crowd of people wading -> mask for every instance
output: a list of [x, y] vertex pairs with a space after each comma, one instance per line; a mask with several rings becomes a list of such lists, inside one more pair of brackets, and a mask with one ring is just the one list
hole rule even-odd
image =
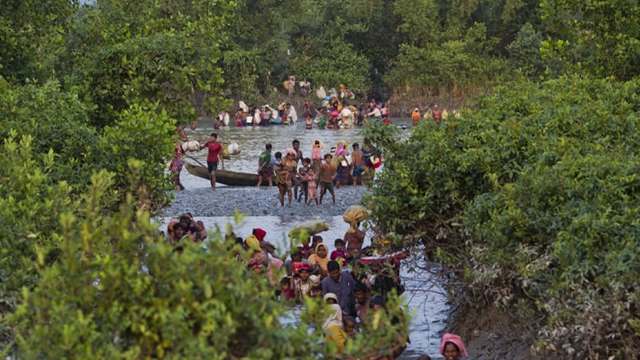
[[[368, 216], [365, 208], [356, 205], [347, 209], [342, 218], [350, 225], [343, 237], [333, 240], [331, 247], [319, 233], [328, 230], [328, 225], [322, 222], [308, 223], [295, 230], [314, 235], [302, 236], [301, 241], [291, 252], [280, 255], [276, 246], [270, 240], [267, 231], [261, 228], [255, 228], [244, 238], [231, 233], [224, 238], [227, 243], [244, 253], [237, 253], [238, 266], [242, 266], [257, 276], [264, 276], [273, 289], [273, 297], [292, 306], [303, 305], [306, 298], [316, 298], [324, 302], [329, 309], [329, 313], [323, 323], [322, 328], [327, 344], [335, 349], [339, 355], [343, 353], [349, 341], [359, 334], [369, 331], [376, 312], [388, 312], [387, 303], [392, 294], [401, 294], [405, 291], [400, 276], [400, 263], [409, 255], [407, 251], [385, 252], [381, 245], [364, 246], [365, 233], [361, 228], [361, 222]], [[195, 219], [188, 213], [170, 221], [167, 227], [167, 239], [177, 252], [181, 253], [186, 242], [202, 243], [206, 248], [207, 232], [202, 222]], [[395, 340], [388, 344], [379, 344], [357, 358], [374, 360], [394, 359], [402, 353], [411, 339], [405, 332], [394, 335]], [[447, 333], [442, 336], [440, 351], [446, 360], [460, 360], [468, 355], [461, 337]], [[405, 320], [403, 314], [389, 314], [393, 325]], [[423, 355], [420, 359], [429, 359], [428, 355]]]
[[[348, 144], [344, 141], [327, 148], [317, 139], [311, 146], [307, 158], [303, 155], [300, 142], [294, 139], [290, 148], [274, 151], [271, 144], [266, 144], [258, 159], [257, 176], [257, 186], [266, 185], [277, 185], [280, 205], [285, 207], [285, 199], [290, 207], [293, 200], [302, 201], [307, 205], [321, 205], [325, 195], [329, 192], [335, 204], [335, 188], [345, 185], [360, 185], [373, 177], [375, 170], [381, 166], [382, 158], [368, 142]], [[321, 87], [315, 91], [320, 100], [319, 106], [308, 99], [304, 100], [302, 115], [304, 119], [306, 129], [341, 129], [364, 125], [370, 121], [376, 121], [391, 126], [390, 111], [386, 104], [372, 99], [356, 106], [354, 93], [345, 85], [340, 85], [338, 90], [330, 89], [328, 93]], [[173, 159], [169, 167], [176, 189], [180, 190], [185, 189], [180, 182], [180, 176], [184, 163], [183, 158], [189, 151], [208, 150], [207, 167], [212, 189], [216, 189], [216, 172], [230, 149], [224, 148], [218, 141], [218, 134], [213, 132], [203, 145], [189, 140], [183, 127], [179, 127], [177, 131], [180, 139], [176, 145]], [[283, 102], [274, 109], [270, 105], [258, 106], [248, 106], [240, 100], [233, 122], [237, 127], [253, 126], [294, 125], [298, 122], [298, 114], [294, 106], [287, 102]], [[448, 110], [440, 108], [438, 104], [432, 104], [424, 108], [416, 107], [409, 114], [414, 126], [421, 121], [432, 121], [438, 124], [449, 116]], [[311, 83], [306, 80], [297, 82], [293, 76], [284, 82], [284, 88], [290, 96], [296, 94], [296, 90], [303, 96], [308, 97], [311, 92]], [[214, 129], [232, 125], [229, 112], [223, 111], [215, 119], [213, 125]]]

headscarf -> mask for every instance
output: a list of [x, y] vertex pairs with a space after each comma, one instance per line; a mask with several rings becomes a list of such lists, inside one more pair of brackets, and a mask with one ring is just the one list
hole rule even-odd
[[255, 235], [250, 235], [245, 241], [246, 245], [249, 250], [253, 250], [255, 252], [260, 252], [262, 251], [259, 240], [258, 239]]
[[258, 240], [258, 241], [262, 242], [266, 236], [267, 232], [264, 229], [260, 228], [254, 228], [252, 232], [252, 233]]
[[321, 283], [321, 277], [318, 275], [310, 275], [310, 277], [309, 278], [313, 286], [319, 286]]
[[[316, 245], [315, 249], [315, 253], [310, 256], [308, 260], [309, 260], [309, 262], [313, 264], [317, 264], [325, 273], [329, 270], [327, 268], [329, 260], [329, 256], [327, 248], [323, 243], [320, 243]], [[324, 248], [327, 255], [323, 258], [317, 255], [318, 250], [321, 246], [322, 247]]]
[[444, 351], [447, 343], [451, 343], [455, 345], [458, 349], [463, 357], [468, 357], [468, 354], [464, 344], [460, 336], [450, 333], [445, 333], [442, 338], [439, 348], [441, 354], [444, 355]]
[[330, 304], [330, 314], [325, 321], [323, 325], [323, 330], [327, 331], [326, 330], [334, 326], [339, 326], [341, 329], [343, 325], [342, 316], [342, 311], [340, 305], [336, 304]]

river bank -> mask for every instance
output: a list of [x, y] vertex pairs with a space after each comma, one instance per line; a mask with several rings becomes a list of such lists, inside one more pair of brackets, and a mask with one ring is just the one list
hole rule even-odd
[[491, 305], [481, 308], [475, 308], [468, 306], [460, 306], [451, 315], [449, 322], [449, 329], [465, 339], [465, 344], [472, 359], [477, 360], [495, 360], [499, 359], [520, 360], [559, 360], [558, 355], [548, 354], [537, 355], [532, 353], [531, 349], [535, 344], [536, 335], [535, 326], [536, 319], [523, 319], [515, 317], [514, 312]]

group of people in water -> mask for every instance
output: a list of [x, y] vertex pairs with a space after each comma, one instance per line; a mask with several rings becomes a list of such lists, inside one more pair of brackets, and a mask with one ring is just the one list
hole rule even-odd
[[279, 192], [279, 199], [281, 206], [285, 207], [285, 195], [290, 207], [293, 199], [301, 202], [304, 197], [304, 203], [309, 205], [314, 203], [319, 206], [322, 202], [327, 192], [331, 195], [334, 205], [336, 201], [335, 189], [345, 185], [362, 185], [363, 181], [379, 164], [376, 160], [375, 151], [365, 142], [365, 148], [361, 149], [359, 143], [353, 143], [350, 151], [344, 142], [340, 142], [329, 152], [323, 152], [323, 145], [319, 140], [315, 140], [311, 148], [311, 153], [309, 157], [305, 157], [300, 147], [300, 140], [294, 139], [291, 147], [283, 152], [273, 152], [272, 144], [266, 144], [264, 151], [260, 154], [258, 162], [258, 187], [264, 184], [271, 186], [275, 183]]
[[[369, 330], [376, 312], [380, 311], [387, 312], [386, 305], [392, 293], [399, 295], [405, 292], [400, 277], [400, 261], [407, 256], [406, 252], [393, 253], [385, 256], [373, 256], [373, 247], [364, 247], [365, 234], [356, 221], [342, 237], [334, 240], [332, 252], [321, 236], [317, 234], [304, 239], [285, 257], [278, 256], [275, 245], [267, 240], [267, 230], [256, 228], [244, 239], [232, 233], [225, 238], [230, 244], [239, 245], [246, 254], [237, 258], [248, 270], [260, 276], [265, 276], [274, 289], [274, 297], [288, 304], [304, 304], [306, 298], [316, 298], [327, 304], [329, 312], [322, 326], [326, 342], [340, 354], [344, 351], [347, 343], [359, 333], [365, 333]], [[188, 213], [170, 221], [167, 227], [168, 240], [178, 252], [182, 251], [185, 241], [200, 243], [206, 240], [207, 234], [203, 224]], [[390, 344], [382, 344], [361, 358], [374, 359], [395, 359], [405, 349], [408, 339], [407, 334], [398, 334], [397, 340]], [[464, 344], [459, 336], [447, 333], [442, 338], [440, 351], [446, 360], [460, 360], [467, 356]], [[400, 321], [397, 314], [391, 317], [392, 324]], [[430, 359], [426, 354], [420, 359]]]
[[[418, 106], [414, 108], [411, 113], [411, 119], [414, 127], [418, 124], [421, 120], [429, 121], [433, 121], [437, 124], [439, 124], [444, 120], [445, 120], [449, 117], [449, 113], [447, 109], [441, 109], [438, 104], [433, 104], [423, 109], [421, 114], [421, 110]], [[453, 116], [459, 116], [459, 112], [453, 110]]]
[[[363, 125], [370, 120], [388, 121], [390, 111], [384, 103], [379, 103], [374, 100], [359, 104], [354, 101], [355, 95], [344, 85], [340, 85], [339, 90], [331, 89], [327, 95], [323, 88], [319, 105], [308, 99], [304, 100], [302, 114], [306, 129], [311, 129], [315, 127], [321, 129], [328, 129], [349, 128]], [[295, 125], [298, 120], [298, 112], [290, 102], [282, 102], [275, 109], [269, 105], [257, 106], [247, 106], [244, 102], [240, 101], [231, 122], [231, 114], [222, 110], [214, 120], [213, 125], [214, 129], [233, 124], [237, 127], [254, 126], [285, 125]], [[301, 90], [306, 88], [301, 81]], [[289, 85], [296, 83], [294, 79]]]
[[[322, 101], [320, 106], [316, 106], [309, 100], [304, 100], [302, 116], [304, 120], [306, 129], [340, 129], [363, 125], [370, 121], [379, 121], [387, 125], [391, 124], [389, 108], [385, 103], [380, 103], [373, 100], [356, 106], [349, 103], [348, 99], [341, 99], [338, 95], [329, 96]], [[268, 105], [260, 107], [253, 107], [245, 111], [241, 106], [236, 112], [234, 118], [235, 127], [281, 125], [295, 125], [298, 120], [298, 113], [292, 104], [286, 102], [279, 105], [274, 109]], [[411, 111], [410, 116], [414, 127], [422, 120], [430, 120], [439, 123], [448, 118], [449, 110], [440, 108], [439, 104], [433, 104], [424, 108], [416, 107]], [[230, 125], [229, 113], [222, 111], [214, 121], [214, 129]]]

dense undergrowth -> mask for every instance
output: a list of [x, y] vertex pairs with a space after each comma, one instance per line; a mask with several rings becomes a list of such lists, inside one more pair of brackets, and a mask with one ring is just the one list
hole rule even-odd
[[569, 77], [537, 84], [524, 82], [499, 89], [494, 95], [482, 99], [476, 109], [464, 112], [460, 118], [449, 118], [443, 125], [422, 122], [405, 141], [398, 142], [383, 132], [370, 132], [384, 150], [386, 167], [367, 202], [373, 212], [375, 221], [386, 231], [397, 234], [397, 246], [424, 243], [436, 259], [448, 265], [464, 283], [466, 300], [477, 307], [492, 302], [506, 307], [521, 316], [541, 314], [546, 318], [539, 331], [535, 348], [564, 354], [574, 358], [632, 358], [638, 351], [640, 291], [636, 285], [640, 270], [640, 187], [638, 151], [640, 147], [640, 81], [620, 82]]

